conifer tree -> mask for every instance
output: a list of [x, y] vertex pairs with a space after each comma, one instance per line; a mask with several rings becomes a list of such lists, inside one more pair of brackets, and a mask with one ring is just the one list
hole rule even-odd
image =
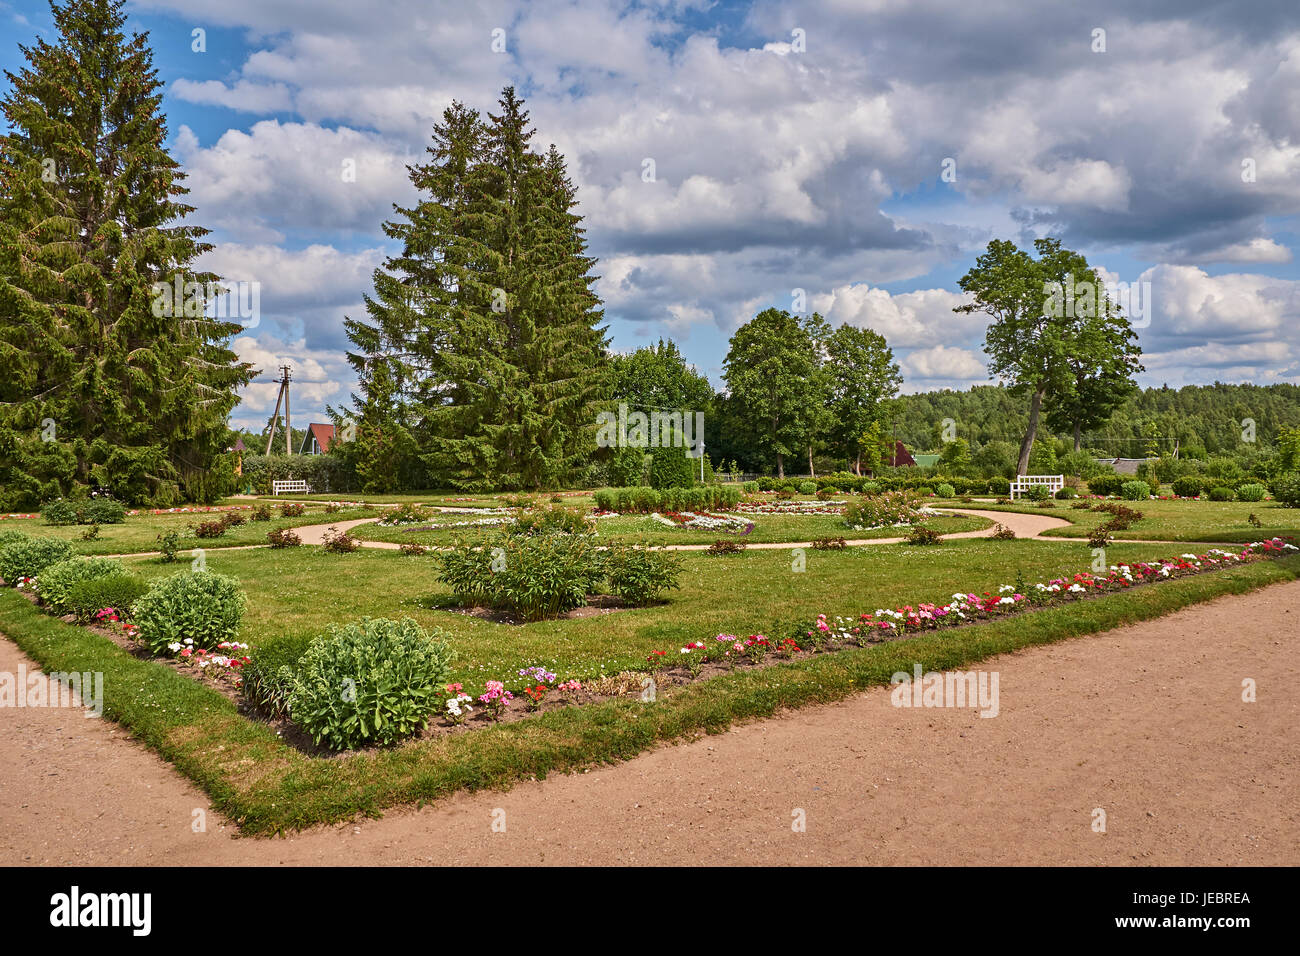
[[[193, 271], [208, 230], [179, 223], [193, 209], [182, 201], [184, 175], [164, 147], [166, 124], [160, 109], [162, 91], [145, 34], [124, 35], [123, 0], [73, 0], [51, 5], [58, 38], [21, 48], [28, 64], [16, 74], [5, 72], [10, 88], [1, 104], [11, 132], [0, 138], [0, 367], [0, 467], [6, 507], [18, 506], [93, 485], [133, 502], [172, 503], [182, 495], [207, 500], [227, 492], [232, 470], [224, 451], [229, 434], [225, 420], [237, 401], [235, 390], [253, 376], [225, 345], [240, 325], [204, 317], [214, 275]], [[178, 278], [190, 298], [161, 309], [155, 283], [174, 288]]]

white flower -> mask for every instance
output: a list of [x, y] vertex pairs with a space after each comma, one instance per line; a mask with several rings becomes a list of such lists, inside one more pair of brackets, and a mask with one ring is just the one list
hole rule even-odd
[[169, 651], [175, 652], [181, 649], [182, 645], [178, 642], [172, 642], [168, 644]]

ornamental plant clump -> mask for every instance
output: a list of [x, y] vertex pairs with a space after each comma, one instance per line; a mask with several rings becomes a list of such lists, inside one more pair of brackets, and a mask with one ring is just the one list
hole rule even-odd
[[531, 620], [553, 617], [585, 604], [587, 595], [595, 592], [604, 575], [599, 553], [589, 537], [577, 535], [556, 535], [522, 536], [501, 533], [481, 545], [458, 541], [450, 548], [438, 552], [434, 559], [439, 563], [441, 580], [451, 588], [462, 605], [484, 603]]
[[278, 549], [301, 546], [301, 537], [292, 530], [287, 528], [273, 530], [267, 533], [267, 539], [271, 548]]
[[1138, 480], [1124, 482], [1121, 488], [1121, 493], [1123, 498], [1130, 501], [1145, 500], [1149, 499], [1151, 495], [1151, 488], [1146, 482]]
[[1300, 472], [1288, 472], [1274, 479], [1271, 489], [1276, 500], [1283, 505], [1289, 508], [1300, 508]]
[[306, 508], [304, 504], [295, 502], [282, 503], [279, 510], [282, 517], [298, 517], [305, 514]]
[[851, 502], [844, 508], [844, 524], [855, 532], [907, 524], [913, 524], [921, 520], [923, 516], [913, 497], [908, 492], [886, 492]]
[[165, 653], [169, 645], [191, 639], [192, 647], [211, 650], [224, 641], [234, 640], [239, 630], [246, 604], [245, 595], [234, 578], [208, 571], [180, 573], [155, 581], [134, 606], [133, 612], [141, 639], [155, 655]]
[[324, 533], [322, 537], [322, 546], [324, 551], [328, 553], [351, 553], [355, 551], [361, 546], [359, 540], [354, 537], [347, 531], [340, 531], [332, 525]]
[[24, 538], [13, 542], [0, 549], [0, 575], [9, 586], [15, 586], [21, 578], [34, 578], [47, 567], [72, 557], [74, 552], [71, 544], [65, 541], [47, 538]]
[[119, 620], [130, 618], [133, 605], [147, 590], [147, 584], [142, 580], [132, 575], [122, 574], [82, 581], [73, 584], [64, 603], [65, 609], [82, 620], [91, 619], [100, 611], [106, 608], [115, 609]]
[[634, 606], [643, 606], [659, 600], [666, 591], [680, 588], [679, 579], [682, 569], [679, 559], [670, 552], [630, 544], [614, 544], [601, 553], [603, 568], [611, 592]]
[[595, 531], [594, 521], [575, 510], [558, 505], [532, 507], [522, 511], [505, 527], [510, 533], [518, 535], [561, 534], [589, 534]]
[[75, 557], [46, 567], [38, 574], [37, 593], [43, 603], [61, 614], [66, 606], [73, 586], [80, 583], [110, 577], [123, 577], [128, 573], [121, 561], [99, 557]]
[[371, 744], [387, 745], [410, 736], [425, 726], [429, 718], [444, 708], [444, 688], [454, 654], [442, 631], [435, 629], [426, 631], [413, 620], [364, 619], [331, 630], [313, 641], [294, 669], [294, 678], [288, 701], [289, 715], [316, 742], [338, 751]]
[[1262, 484], [1254, 483], [1248, 483], [1239, 486], [1236, 490], [1237, 500], [1244, 502], [1258, 502], [1263, 500], [1267, 493], [1267, 489]]

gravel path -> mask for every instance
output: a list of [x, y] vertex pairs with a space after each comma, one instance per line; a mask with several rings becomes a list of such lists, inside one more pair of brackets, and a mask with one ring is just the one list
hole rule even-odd
[[[895, 708], [885, 688], [650, 752], [619, 765], [517, 786], [507, 793], [463, 794], [420, 810], [395, 810], [383, 819], [323, 828], [276, 840], [234, 839], [197, 789], [112, 723], [53, 708], [0, 710], [0, 864], [695, 864], [1300, 864], [1300, 695], [1300, 581], [1198, 605], [1154, 621], [997, 658], [982, 666], [999, 674], [999, 716], [985, 720], [972, 710]], [[33, 666], [10, 641], [0, 640], [0, 672]], [[1242, 703], [1244, 678], [1257, 682], [1258, 703]], [[207, 832], [192, 832], [195, 810], [207, 812]], [[1095, 809], [1106, 812], [1106, 833], [1093, 832]], [[791, 831], [796, 809], [806, 813], [806, 832]], [[497, 810], [505, 812], [506, 832], [491, 831]]]

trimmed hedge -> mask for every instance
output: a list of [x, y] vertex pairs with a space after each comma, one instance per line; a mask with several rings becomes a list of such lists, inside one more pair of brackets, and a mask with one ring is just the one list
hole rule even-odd
[[28, 538], [24, 537], [5, 546], [0, 552], [0, 575], [8, 586], [16, 586], [21, 577], [34, 577], [47, 567], [72, 557], [74, 553], [72, 546], [67, 542], [48, 538]]
[[36, 590], [42, 602], [60, 613], [64, 610], [73, 587], [78, 584], [105, 578], [126, 576], [128, 572], [119, 560], [101, 557], [74, 557], [46, 567], [39, 573]]
[[622, 513], [650, 513], [665, 510], [677, 511], [726, 510], [733, 508], [740, 502], [741, 490], [734, 485], [703, 485], [690, 488], [671, 488], [660, 490], [645, 486], [600, 489], [593, 494], [597, 509]]

